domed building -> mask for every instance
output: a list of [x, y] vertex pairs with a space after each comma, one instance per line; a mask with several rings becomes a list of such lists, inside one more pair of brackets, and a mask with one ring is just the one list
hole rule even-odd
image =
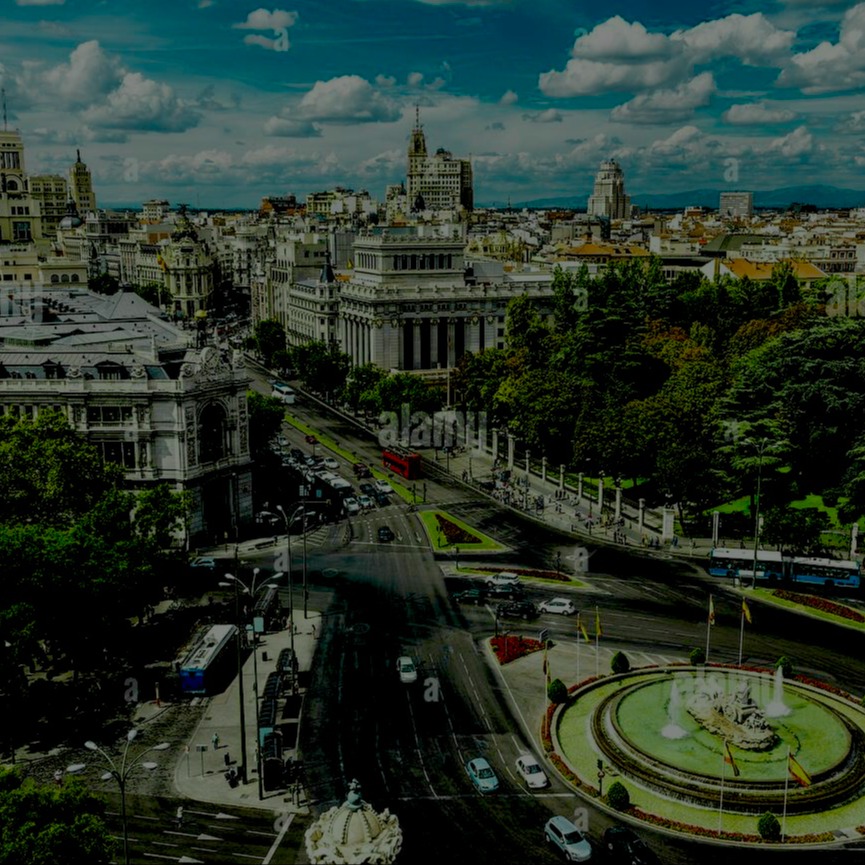
[[331, 863], [335, 865], [369, 863], [384, 865], [394, 862], [402, 844], [402, 833], [397, 817], [386, 810], [377, 814], [372, 807], [361, 798], [359, 782], [355, 779], [349, 784], [349, 793], [343, 805], [331, 808], [308, 828], [305, 835], [306, 851], [311, 863]]

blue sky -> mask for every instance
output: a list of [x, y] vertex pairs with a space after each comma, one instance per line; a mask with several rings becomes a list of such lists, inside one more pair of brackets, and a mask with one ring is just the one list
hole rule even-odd
[[569, 0], [304, 0], [263, 7], [240, 0], [0, 0], [0, 78], [7, 91], [10, 124], [24, 135], [28, 171], [66, 173], [79, 146], [102, 204], [135, 203], [155, 196], [207, 207], [256, 207], [263, 194], [305, 194], [341, 184], [383, 198], [386, 185], [405, 179], [407, 142], [418, 104], [429, 147], [473, 159], [476, 202], [490, 203], [587, 194], [599, 161], [614, 155], [624, 168], [627, 189], [634, 194], [709, 188], [756, 190], [818, 182], [865, 190], [865, 3], [800, 0], [758, 4], [749, 0], [591, 4]]

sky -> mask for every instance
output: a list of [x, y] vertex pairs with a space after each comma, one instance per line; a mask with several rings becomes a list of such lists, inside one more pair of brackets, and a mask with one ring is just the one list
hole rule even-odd
[[203, 208], [257, 208], [262, 195], [298, 195], [344, 186], [384, 199], [386, 185], [405, 181], [407, 143], [418, 111], [429, 148], [473, 160], [476, 203], [489, 205], [588, 194], [600, 161], [615, 157], [623, 167], [627, 191], [633, 195], [696, 189], [755, 190], [820, 183], [865, 190], [865, 4], [824, 0], [708, 0], [704, 3], [552, 0], [303, 0], [266, 7], [237, 0], [0, 0], [0, 80], [6, 91], [8, 126], [22, 132], [28, 173], [67, 173], [79, 147], [101, 206], [132, 205], [153, 197]]

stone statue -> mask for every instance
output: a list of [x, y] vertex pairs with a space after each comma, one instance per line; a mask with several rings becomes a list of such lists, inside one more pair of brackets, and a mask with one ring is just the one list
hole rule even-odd
[[748, 682], [744, 680], [738, 682], [733, 692], [728, 695], [715, 679], [700, 680], [692, 697], [687, 701], [686, 708], [690, 715], [706, 729], [728, 740], [740, 748], [747, 750], [767, 750], [776, 744], [777, 736], [766, 720], [762, 711], [752, 698]]

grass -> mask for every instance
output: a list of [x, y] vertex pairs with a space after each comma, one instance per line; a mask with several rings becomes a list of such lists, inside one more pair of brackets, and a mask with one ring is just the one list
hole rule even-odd
[[[778, 598], [773, 594], [773, 590], [757, 588], [749, 591], [752, 595], [760, 600], [778, 606], [796, 610], [817, 618], [861, 631], [865, 631], [865, 623], [856, 622], [852, 620], [785, 599]], [[795, 592], [801, 590], [794, 585], [789, 590]], [[831, 600], [835, 603], [840, 603], [833, 598]]]
[[[418, 512], [425, 529], [431, 545], [434, 550], [452, 550], [456, 548], [458, 552], [493, 551], [504, 551], [506, 547], [447, 512], [438, 510], [427, 510]], [[443, 545], [439, 542], [444, 540], [444, 536], [439, 533], [436, 515], [440, 515], [465, 531], [473, 535], [479, 539], [479, 543], [461, 544], [447, 544]]]
[[[569, 580], [558, 580], [539, 577], [521, 575], [520, 579], [530, 580], [534, 582], [545, 584], [552, 586], [561, 586], [566, 585], [570, 587], [587, 587], [588, 584], [572, 576], [565, 574]], [[460, 568], [461, 573], [483, 576], [490, 576], [489, 571], [483, 571], [471, 568]]]

